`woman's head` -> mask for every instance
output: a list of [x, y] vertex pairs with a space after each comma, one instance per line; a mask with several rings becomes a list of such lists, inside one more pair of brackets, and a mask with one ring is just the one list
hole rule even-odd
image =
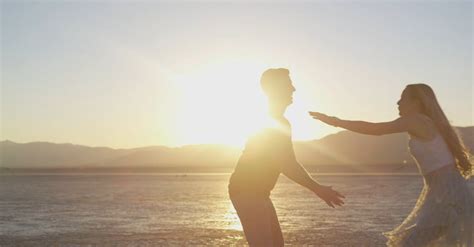
[[464, 145], [462, 140], [449, 122], [442, 109], [438, 101], [434, 92], [431, 87], [425, 84], [410, 84], [406, 86], [398, 103], [400, 116], [407, 116], [411, 114], [421, 113], [429, 117], [434, 123], [437, 129], [443, 137], [456, 160], [456, 164], [461, 173], [466, 177], [469, 177], [472, 173], [472, 165], [469, 160], [469, 154]]
[[442, 113], [442, 111], [440, 107], [434, 92], [431, 87], [425, 84], [411, 84], [406, 86], [405, 90], [403, 91], [400, 99], [398, 102], [399, 108], [399, 112], [400, 116], [407, 116], [407, 115], [420, 113], [428, 116], [432, 118], [437, 114]]

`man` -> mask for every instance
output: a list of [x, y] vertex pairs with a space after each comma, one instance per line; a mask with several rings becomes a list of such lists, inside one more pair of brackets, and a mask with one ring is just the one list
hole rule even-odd
[[284, 116], [286, 109], [292, 102], [292, 96], [295, 90], [287, 69], [266, 69], [261, 78], [261, 86], [268, 99], [268, 112], [271, 124], [260, 132], [249, 139], [229, 181], [229, 195], [239, 217], [247, 240], [250, 246], [283, 246], [284, 242], [278, 219], [269, 194], [275, 185], [280, 173], [286, 176], [297, 183], [311, 190], [331, 207], [335, 205], [341, 206], [343, 196], [329, 187], [318, 184], [297, 161], [293, 149], [290, 123]]

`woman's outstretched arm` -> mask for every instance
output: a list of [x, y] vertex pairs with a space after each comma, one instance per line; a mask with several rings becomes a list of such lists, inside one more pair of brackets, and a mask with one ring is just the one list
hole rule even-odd
[[404, 132], [408, 132], [412, 131], [413, 122], [411, 118], [402, 117], [390, 122], [373, 123], [364, 121], [358, 121], [344, 120], [334, 117], [328, 116], [322, 113], [316, 112], [308, 112], [312, 117], [325, 123], [336, 127], [340, 127], [345, 129], [363, 134], [372, 135], [382, 135], [396, 133]]

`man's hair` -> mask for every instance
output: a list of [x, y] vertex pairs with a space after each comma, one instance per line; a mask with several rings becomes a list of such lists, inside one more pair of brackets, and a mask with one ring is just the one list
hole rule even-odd
[[268, 69], [262, 74], [260, 82], [262, 87], [263, 91], [267, 94], [272, 91], [275, 87], [282, 79], [285, 79], [289, 77], [289, 70], [285, 68], [275, 68], [277, 69], [271, 68], [273, 69]]

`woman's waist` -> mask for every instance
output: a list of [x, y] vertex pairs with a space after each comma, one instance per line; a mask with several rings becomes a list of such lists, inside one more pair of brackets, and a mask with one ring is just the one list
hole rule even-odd
[[441, 177], [445, 175], [451, 175], [453, 174], [457, 176], [458, 174], [460, 178], [461, 176], [455, 164], [453, 163], [449, 163], [451, 164], [444, 165], [435, 169], [428, 171], [427, 172], [422, 174], [429, 183], [433, 179]]
[[414, 152], [414, 150], [411, 150], [411, 154], [414, 159], [415, 159], [421, 173], [423, 174], [427, 174], [431, 172], [447, 166], [455, 164], [455, 160], [453, 156], [451, 155], [438, 154], [434, 153], [430, 154], [425, 154], [418, 152]]
[[424, 161], [417, 160], [417, 162], [416, 163], [422, 175], [427, 175], [430, 173], [435, 172], [441, 169], [449, 169], [449, 167], [455, 167], [455, 162], [451, 160], [449, 161], [447, 160], [443, 162], [437, 161], [428, 162]]

